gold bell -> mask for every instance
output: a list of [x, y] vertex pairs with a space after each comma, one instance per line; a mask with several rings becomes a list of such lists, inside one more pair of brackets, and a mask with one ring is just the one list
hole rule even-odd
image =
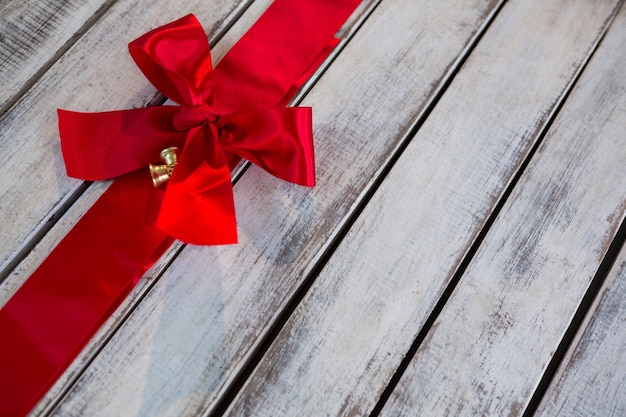
[[153, 184], [155, 188], [158, 187], [169, 180], [177, 163], [177, 155], [178, 147], [170, 147], [161, 151], [160, 158], [163, 164], [149, 164], [149, 169]]

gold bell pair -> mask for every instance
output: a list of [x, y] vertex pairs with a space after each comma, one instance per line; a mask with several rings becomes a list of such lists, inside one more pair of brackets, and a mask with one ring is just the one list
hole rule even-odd
[[153, 184], [155, 188], [158, 187], [166, 182], [170, 179], [177, 162], [177, 155], [178, 147], [170, 147], [161, 151], [160, 158], [163, 164], [149, 164], [149, 169]]

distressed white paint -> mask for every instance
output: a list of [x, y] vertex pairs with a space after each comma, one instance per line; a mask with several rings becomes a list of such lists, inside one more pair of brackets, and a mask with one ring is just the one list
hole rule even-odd
[[[524, 410], [604, 255], [626, 213], [626, 137], [623, 130], [626, 117], [626, 53], [626, 9], [623, 9], [594, 56], [519, 183], [516, 187], [444, 309], [395, 390], [382, 416], [423, 415], [491, 415], [520, 416]], [[566, 416], [589, 415], [583, 398], [580, 405], [574, 403], [571, 409], [583, 414], [564, 412]], [[607, 401], [624, 389], [620, 387], [607, 392]], [[618, 371], [623, 382], [624, 362]]]
[[626, 322], [626, 248], [625, 246], [599, 294], [599, 302], [588, 312], [589, 316], [588, 324], [568, 354], [563, 360], [561, 369], [555, 376], [550, 387], [544, 396], [543, 401], [535, 415], [539, 417], [620, 417], [626, 415]]
[[[279, 415], [283, 416], [364, 415], [369, 414], [479, 230], [530, 146], [537, 139], [542, 127], [581, 63], [586, 59], [617, 2], [590, 5], [588, 1], [512, 1], [506, 4], [460, 72], [319, 275], [311, 289], [241, 391], [227, 415]], [[444, 339], [436, 348], [445, 350], [446, 356], [431, 351], [423, 360], [425, 364], [405, 385], [430, 402], [433, 408], [406, 407], [406, 415], [440, 416], [453, 415], [482, 415], [480, 407], [456, 408], [453, 401], [494, 405], [483, 415], [502, 415], [508, 398], [477, 392], [471, 383], [462, 379], [458, 390], [451, 374], [439, 378], [437, 366], [481, 373], [481, 363], [462, 364], [460, 353], [469, 337], [457, 321], [484, 320], [481, 303], [470, 309], [453, 311], [441, 324], [460, 328], [457, 339], [449, 346]], [[509, 375], [502, 372], [492, 378], [497, 388], [510, 385]], [[400, 410], [391, 407], [386, 415], [395, 416]], [[482, 348], [489, 348], [489, 338], [484, 336]], [[614, 163], [605, 167], [609, 173], [618, 166]], [[498, 300], [502, 291], [487, 295]], [[476, 274], [490, 270], [486, 264]], [[533, 370], [534, 360], [524, 363]], [[544, 213], [532, 210], [528, 215]], [[488, 260], [497, 255], [489, 252]]]
[[30, 80], [44, 72], [48, 64], [54, 62], [62, 51], [75, 41], [100, 9], [111, 2], [106, 0], [53, 0], [44, 2], [36, 0], [7, 0], [0, 4], [0, 86], [0, 115], [29, 87]]
[[[119, 325], [123, 326], [90, 366], [55, 413], [61, 415], [196, 415], [205, 410], [230, 382], [288, 299], [317, 261], [391, 154], [401, 137], [432, 96], [440, 80], [494, 5], [477, 1], [471, 4], [419, 4], [409, 0], [383, 3], [303, 103], [314, 106], [319, 186], [314, 191], [283, 184], [253, 168], [236, 187], [241, 243], [235, 247], [209, 248], [187, 247], [125, 324], [124, 319], [180, 247], [176, 246], [149, 273], [34, 413], [40, 414], [70, 378], [77, 375]], [[243, 395], [265, 415], [306, 414], [308, 404], [316, 416], [322, 407], [344, 414], [364, 412], [371, 406], [422, 320], [462, 256], [554, 104], [590, 47], [615, 1], [600, 1], [592, 7], [578, 1], [536, 6], [553, 10], [530, 18], [521, 1], [511, 0], [423, 128], [396, 167], [352, 231], [284, 332]], [[0, 300], [5, 300], [107, 185], [92, 186], [3, 285]], [[101, 98], [75, 98], [79, 104], [102, 103], [98, 110], [142, 105], [154, 95], [138, 74], [128, 85], [110, 86]], [[72, 49], [38, 86], [40, 101], [56, 94], [55, 84], [82, 73], [57, 68], [84, 58], [84, 71], [103, 50], [81, 58]], [[62, 169], [50, 177], [48, 163], [10, 178], [36, 194], [65, 181]], [[32, 207], [34, 199], [20, 202], [21, 215], [36, 231], [56, 206]], [[87, 47], [98, 48], [97, 35], [104, 37], [116, 19], [104, 16]], [[157, 15], [147, 5], [133, 19], [151, 16], [153, 27], [166, 20], [162, 3]], [[238, 28], [213, 50], [222, 53], [240, 32]], [[244, 17], [243, 29], [262, 7], [257, 1]], [[113, 16], [121, 20], [133, 2], [123, 1]], [[10, 212], [1, 210], [3, 238], [5, 227], [13, 227]], [[221, 20], [231, 9], [225, 3], [222, 16], [207, 14], [201, 21]], [[543, 245], [550, 253], [562, 245], [557, 239]], [[624, 215], [618, 209], [607, 223], [614, 226]], [[520, 18], [532, 28], [513, 33]], [[13, 126], [17, 129], [29, 120], [23, 108], [21, 117]], [[75, 184], [66, 185], [54, 195], [67, 195]], [[56, 141], [48, 131], [38, 146]], [[27, 96], [21, 106], [41, 105]], [[47, 122], [35, 113], [34, 123], [45, 127]], [[143, 83], [139, 91], [125, 91], [136, 82]], [[15, 248], [5, 241], [8, 257], [14, 256]], [[18, 159], [37, 146], [16, 151]], [[180, 15], [180, 4], [164, 8]], [[429, 394], [443, 387], [429, 386], [421, 392]], [[104, 81], [108, 73], [85, 76]], [[498, 118], [512, 109], [520, 112], [504, 119]], [[52, 152], [60, 163], [58, 147], [38, 153]], [[484, 394], [468, 392], [483, 401], [490, 401]], [[507, 74], [512, 61], [518, 72]], [[505, 49], [483, 46], [488, 41]], [[612, 238], [613, 229], [608, 228], [606, 242]], [[492, 94], [491, 104], [480, 94]], [[0, 136], [6, 122], [0, 118]], [[286, 404], [295, 397], [304, 402]], [[271, 391], [277, 396], [263, 402]], [[335, 377], [324, 375], [329, 368]], [[505, 409], [506, 397], [498, 406]]]
[[[312, 266], [332, 235], [336, 233], [364, 189], [427, 102], [450, 67], [494, 7], [494, 3], [479, 1], [452, 8], [448, 3], [423, 2], [418, 8], [413, 0], [394, 3], [382, 3], [302, 103], [313, 106], [318, 164], [318, 187], [312, 190], [283, 183], [256, 169], [249, 170], [235, 187], [240, 231], [240, 245], [208, 248], [187, 247], [96, 358], [56, 411], [56, 415], [107, 415], [133, 412], [162, 415], [193, 415], [212, 404], [247, 359], [275, 316]], [[393, 41], [378, 43], [371, 40], [392, 36]], [[399, 109], [393, 112], [383, 112], [379, 109]]]

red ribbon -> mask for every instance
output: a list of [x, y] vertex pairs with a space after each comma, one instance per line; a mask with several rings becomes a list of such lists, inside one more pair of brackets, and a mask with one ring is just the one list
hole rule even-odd
[[[116, 177], [145, 167], [156, 159], [162, 149], [175, 146], [183, 150], [166, 190], [157, 219], [157, 227], [169, 235], [187, 243], [200, 244], [236, 243], [236, 224], [228, 155], [243, 157], [282, 179], [306, 186], [314, 186], [314, 160], [310, 108], [292, 108], [280, 107], [258, 110], [243, 110], [220, 98], [233, 93], [215, 86], [220, 85], [219, 76], [214, 77], [208, 41], [202, 27], [192, 14], [150, 32], [130, 44], [130, 53], [139, 67], [156, 88], [182, 106], [162, 106], [112, 112], [87, 114], [58, 110], [62, 148], [68, 175], [87, 180], [102, 180]], [[260, 97], [256, 105], [263, 106], [268, 101]]]
[[[305, 185], [314, 185], [310, 109], [282, 107], [337, 43], [333, 36], [361, 0], [276, 0], [212, 71], [207, 39], [194, 17], [189, 16], [147, 34], [130, 44], [131, 54], [149, 80], [163, 93], [182, 105], [155, 107], [95, 114], [59, 111], [63, 152], [70, 175], [91, 179], [118, 177], [0, 311], [0, 416], [23, 416], [35, 405], [127, 295], [145, 272], [173, 242], [170, 234], [188, 242], [211, 243], [235, 242], [236, 236], [232, 190], [227, 160], [230, 154], [246, 158], [282, 179]], [[154, 189], [146, 169], [137, 170], [156, 160], [161, 148], [178, 145], [183, 151], [166, 188]]]

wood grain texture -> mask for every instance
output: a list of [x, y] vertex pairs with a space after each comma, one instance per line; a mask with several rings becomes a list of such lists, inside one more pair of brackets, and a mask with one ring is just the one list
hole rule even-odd
[[435, 415], [490, 415], [517, 416], [521, 415], [570, 322], [626, 212], [626, 138], [623, 133], [626, 116], [626, 52], [622, 46], [626, 40], [626, 8], [616, 20], [560, 113], [531, 163], [505, 205], [472, 262], [400, 381], [383, 412], [382, 416]]
[[583, 327], [580, 337], [563, 361], [563, 366], [554, 379], [535, 415], [539, 417], [559, 416], [566, 417], [617, 417], [626, 415], [626, 373], [624, 366], [626, 359], [626, 247], [624, 247], [615, 265], [604, 284], [597, 305], [588, 312], [590, 319], [587, 326]]
[[[495, 6], [492, 2], [476, 2], [453, 8], [447, 3], [424, 2], [417, 7], [413, 0], [393, 4], [382, 3], [315, 86], [302, 104], [314, 106], [318, 187], [312, 190], [283, 183], [252, 167], [235, 186], [240, 238], [240, 245], [220, 247], [186, 247], [91, 364], [53, 415], [197, 415], [199, 410], [211, 408], [244, 366], [282, 308], [309, 272], [346, 219], [381, 165], [388, 159], [409, 125], [416, 119], [468, 42], [482, 25]], [[383, 43], [371, 41], [387, 38], [383, 34], [393, 37]], [[401, 110], [381, 113], [380, 108]]]
[[0, 118], [0, 152], [6, 160], [3, 169], [12, 174], [0, 180], [0, 279], [15, 265], [14, 259], [27, 251], [56, 220], [81, 187], [82, 182], [66, 176], [59, 145], [56, 109], [61, 108], [83, 111], [102, 111], [144, 106], [157, 98], [157, 93], [132, 62], [127, 49], [127, 43], [148, 30], [193, 11], [198, 15], [210, 34], [220, 30], [249, 0], [221, 0], [205, 2], [160, 0], [155, 2], [144, 0], [121, 0], [116, 3], [11, 109]]
[[[312, 415], [368, 415], [409, 348], [431, 310], [531, 145], [537, 140], [543, 126], [578, 67], [588, 55], [616, 2], [591, 5], [585, 1], [542, 2], [538, 1], [508, 1], [462, 69], [324, 268], [313, 286], [244, 387], [227, 415]], [[447, 380], [426, 386], [417, 382], [420, 392], [428, 398], [436, 391], [449, 392]], [[456, 415], [457, 409], [423, 410], [407, 408], [407, 414], [433, 416]], [[446, 398], [437, 396], [432, 403], [446, 404]], [[482, 415], [475, 409], [466, 409], [467, 415]], [[455, 361], [454, 354], [438, 360]], [[423, 377], [428, 380], [432, 373], [430, 368]], [[462, 393], [451, 391], [454, 399]], [[503, 415], [496, 411], [486, 415]]]
[[[158, 276], [181, 248], [181, 244], [177, 243], [154, 265], [113, 315], [94, 336], [74, 362], [62, 376], [33, 411], [32, 415], [48, 414], [59, 399], [91, 360], [121, 324], [154, 283]], [[36, 245], [27, 258], [14, 269], [10, 277], [0, 285], [0, 305], [7, 301], [13, 293], [34, 270], [61, 239], [74, 225], [82, 215], [108, 187], [108, 182], [96, 182], [73, 204], [52, 230]], [[213, 62], [217, 63], [221, 58], [258, 18], [273, 0], [256, 0], [226, 33], [221, 36], [219, 42], [211, 47]], [[342, 28], [337, 36], [349, 36], [358, 26], [360, 22], [376, 2], [365, 0], [355, 11], [353, 15]], [[318, 78], [323, 71], [324, 65], [311, 76], [310, 80], [301, 89], [306, 90], [308, 84]], [[202, 21], [203, 15], [195, 13]], [[232, 15], [227, 19], [233, 19]]]
[[8, 0], [0, 4], [0, 86], [0, 116], [32, 85], [31, 80], [35, 79], [43, 73], [52, 62], [77, 39], [90, 23], [100, 12], [108, 7], [112, 1], [108, 0], [53, 0], [44, 2], [35, 0]]

